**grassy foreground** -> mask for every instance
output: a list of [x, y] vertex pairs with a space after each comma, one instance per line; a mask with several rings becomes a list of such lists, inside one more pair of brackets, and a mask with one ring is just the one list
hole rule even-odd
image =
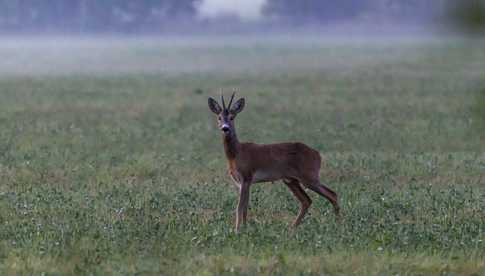
[[[168, 44], [160, 42], [63, 44], [59, 49], [47, 44], [36, 47], [0, 47], [0, 58], [7, 61], [0, 68], [0, 214], [0, 274], [151, 274], [174, 275], [251, 274], [358, 274], [484, 275], [485, 270], [485, 158], [483, 134], [476, 111], [476, 98], [485, 74], [485, 44], [481, 42], [467, 43], [453, 40], [345, 41], [306, 40], [299, 44], [282, 41], [201, 41]], [[206, 102], [207, 96], [218, 96], [218, 88], [239, 87], [248, 104], [236, 121], [240, 140], [264, 143], [299, 140], [319, 150], [325, 159], [321, 179], [340, 194], [343, 220], [337, 223], [327, 202], [312, 193], [313, 205], [303, 224], [295, 232], [287, 229], [298, 209], [298, 204], [286, 187], [277, 183], [256, 185], [251, 190], [249, 224], [238, 236], [232, 231], [237, 195], [228, 177], [219, 134]]]

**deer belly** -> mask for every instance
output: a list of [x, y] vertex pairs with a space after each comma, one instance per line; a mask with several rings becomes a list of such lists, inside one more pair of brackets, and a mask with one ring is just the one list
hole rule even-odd
[[274, 181], [278, 180], [282, 178], [282, 176], [280, 173], [273, 171], [267, 171], [259, 170], [254, 173], [252, 182], [256, 183], [257, 182], [265, 182]]

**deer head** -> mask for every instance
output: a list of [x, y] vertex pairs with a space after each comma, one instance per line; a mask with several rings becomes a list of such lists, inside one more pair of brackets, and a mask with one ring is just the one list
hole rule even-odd
[[234, 103], [234, 107], [232, 104], [235, 95], [234, 91], [227, 107], [224, 100], [224, 97], [221, 92], [221, 96], [222, 108], [217, 101], [210, 97], [209, 96], [208, 103], [209, 107], [211, 111], [217, 115], [217, 119], [219, 128], [225, 135], [230, 135], [235, 132], [234, 124], [234, 120], [237, 114], [241, 112], [245, 105], [245, 99], [241, 98]]

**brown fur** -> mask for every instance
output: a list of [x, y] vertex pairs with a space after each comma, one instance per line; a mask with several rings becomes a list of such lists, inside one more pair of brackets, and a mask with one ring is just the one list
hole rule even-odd
[[317, 178], [321, 163], [321, 158], [318, 152], [303, 144], [297, 142], [293, 143], [265, 144], [261, 145], [252, 143], [241, 143], [237, 145], [238, 149], [238, 154], [233, 158], [228, 159], [231, 170], [236, 170], [244, 176], [245, 180], [252, 182], [253, 178], [257, 172], [263, 172], [268, 174], [267, 176], [257, 180], [255, 183], [261, 182], [274, 181], [282, 179], [313, 179]]

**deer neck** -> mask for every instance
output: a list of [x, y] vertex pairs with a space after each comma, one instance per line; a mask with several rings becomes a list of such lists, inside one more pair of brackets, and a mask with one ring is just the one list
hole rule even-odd
[[232, 160], [230, 159], [235, 159], [239, 151], [239, 142], [236, 134], [234, 129], [229, 135], [223, 135], [223, 139], [224, 149], [227, 159]]

